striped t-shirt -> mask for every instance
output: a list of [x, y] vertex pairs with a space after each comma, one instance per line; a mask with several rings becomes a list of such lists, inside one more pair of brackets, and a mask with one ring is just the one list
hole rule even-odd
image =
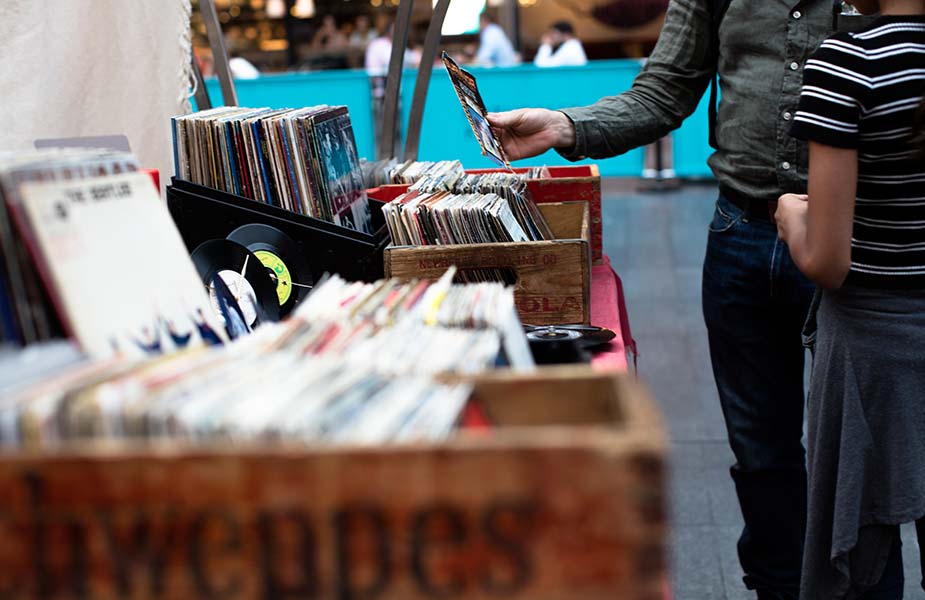
[[867, 287], [888, 288], [925, 288], [925, 165], [912, 138], [916, 135], [915, 118], [925, 92], [925, 17], [887, 16], [879, 19], [869, 28], [859, 33], [840, 33], [825, 40], [805, 66], [802, 93], [791, 131], [794, 137], [835, 147], [858, 149], [858, 180], [851, 253], [851, 270], [845, 283]]

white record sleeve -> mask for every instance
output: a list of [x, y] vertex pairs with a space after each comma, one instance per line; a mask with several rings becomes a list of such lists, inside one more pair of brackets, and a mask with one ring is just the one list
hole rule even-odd
[[169, 213], [147, 175], [140, 173], [59, 182], [27, 183], [22, 186], [22, 206], [38, 247], [32, 249], [50, 287], [52, 296], [66, 326], [81, 347], [92, 357], [158, 355], [182, 348], [201, 345], [205, 337], [225, 341], [224, 330], [215, 320], [205, 290]]

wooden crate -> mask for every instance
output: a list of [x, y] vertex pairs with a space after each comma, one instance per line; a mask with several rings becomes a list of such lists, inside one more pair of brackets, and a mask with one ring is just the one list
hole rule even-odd
[[[552, 202], [583, 201], [588, 202], [590, 217], [590, 239], [593, 264], [602, 264], [602, 244], [601, 180], [597, 165], [569, 165], [548, 167], [550, 174], [549, 178], [527, 179], [527, 185], [535, 202], [539, 204]], [[383, 201], [392, 200], [406, 191], [409, 186], [405, 184], [383, 186], [369, 190], [370, 196]], [[465, 172], [473, 174], [496, 172], [507, 172], [506, 169], [472, 169]], [[528, 168], [515, 168], [514, 172], [523, 173], [527, 172]]]
[[571, 368], [528, 376], [496, 375], [479, 379], [473, 400], [498, 426], [488, 432], [462, 433], [444, 443], [369, 448], [265, 447], [203, 449], [178, 446], [96, 446], [43, 454], [0, 454], [0, 589], [9, 598], [131, 598], [195, 599], [315, 598], [405, 600], [447, 598], [533, 600], [657, 600], [666, 570], [665, 437], [649, 396], [627, 377]]
[[557, 239], [551, 241], [434, 246], [387, 246], [384, 251], [384, 268], [386, 277], [437, 279], [452, 265], [461, 270], [493, 268], [509, 269], [516, 275], [515, 300], [521, 320], [528, 324], [561, 324], [590, 323], [590, 283], [589, 222], [587, 203], [577, 202], [539, 204], [539, 206]]

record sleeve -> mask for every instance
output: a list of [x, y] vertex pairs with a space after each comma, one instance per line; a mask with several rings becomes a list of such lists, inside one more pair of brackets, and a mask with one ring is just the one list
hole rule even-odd
[[352, 125], [346, 107], [337, 107], [313, 118], [314, 134], [323, 183], [325, 187], [333, 219], [336, 224], [367, 233], [371, 233], [371, 221], [365, 188], [361, 175]]
[[500, 166], [513, 171], [502, 145], [487, 120], [487, 110], [478, 89], [475, 77], [463, 69], [444, 51], [442, 57], [455, 91], [472, 129], [482, 149], [482, 154], [488, 157]]
[[[174, 224], [147, 176], [141, 172], [120, 175], [55, 182], [27, 183], [22, 186], [22, 206], [36, 241], [35, 264], [44, 272], [61, 317], [80, 346], [92, 357], [107, 357], [116, 354], [139, 356], [164, 353], [182, 347], [202, 345], [201, 326], [221, 329], [211, 316], [209, 301]], [[181, 345], [174, 338], [187, 340]]]

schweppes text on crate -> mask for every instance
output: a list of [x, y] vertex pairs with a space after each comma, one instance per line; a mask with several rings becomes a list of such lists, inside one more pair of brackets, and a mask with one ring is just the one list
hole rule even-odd
[[490, 432], [464, 433], [440, 444], [364, 447], [272, 446], [213, 448], [111, 445], [67, 448], [51, 453], [10, 453], [0, 456], [0, 598], [296, 599], [307, 598], [409, 600], [447, 598], [559, 600], [658, 599], [665, 571], [664, 435], [648, 396], [629, 379], [572, 368], [525, 376], [502, 374], [479, 378], [472, 400], [495, 426]]

